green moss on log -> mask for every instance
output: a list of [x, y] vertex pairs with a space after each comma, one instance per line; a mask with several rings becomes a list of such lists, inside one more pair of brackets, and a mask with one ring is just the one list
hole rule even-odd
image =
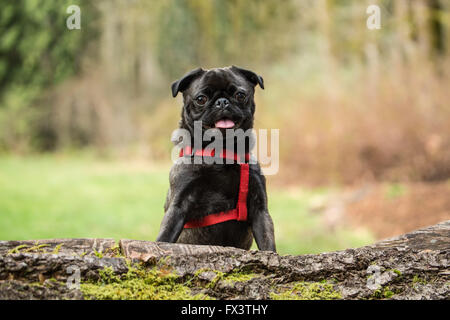
[[341, 293], [335, 290], [332, 284], [327, 281], [315, 282], [305, 282], [301, 281], [299, 282], [295, 282], [291, 288], [280, 292], [279, 293], [273, 292], [270, 293], [270, 298], [276, 300], [331, 300], [342, 299]]
[[155, 268], [149, 270], [138, 267], [130, 267], [127, 273], [122, 275], [118, 275], [110, 268], [105, 268], [99, 272], [100, 279], [96, 281], [85, 282], [81, 284], [80, 288], [83, 293], [85, 299], [102, 300], [158, 300], [211, 299], [209, 296], [201, 293], [193, 295], [188, 285], [182, 282], [181, 278], [175, 274], [167, 271]]

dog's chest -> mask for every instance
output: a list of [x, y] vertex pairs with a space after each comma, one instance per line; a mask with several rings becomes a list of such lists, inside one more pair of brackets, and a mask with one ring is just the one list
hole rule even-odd
[[234, 199], [237, 195], [239, 187], [240, 173], [239, 165], [226, 165], [215, 164], [211, 165], [204, 165], [197, 169], [195, 175], [196, 177], [194, 181], [195, 188], [200, 191], [197, 195], [204, 194], [206, 198], [213, 196], [222, 197], [229, 199]]
[[211, 165], [203, 165], [191, 168], [189, 183], [186, 187], [188, 191], [189, 197], [188, 201], [190, 207], [189, 214], [192, 218], [227, 210], [233, 209], [236, 205], [239, 193], [240, 173], [240, 169], [239, 165], [224, 165], [215, 164]]

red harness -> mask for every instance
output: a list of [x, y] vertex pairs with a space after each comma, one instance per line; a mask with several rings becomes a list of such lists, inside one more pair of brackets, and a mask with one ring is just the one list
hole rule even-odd
[[[249, 182], [249, 163], [240, 163], [240, 179], [238, 200], [236, 208], [228, 211], [210, 214], [197, 220], [188, 221], [184, 226], [184, 228], [196, 228], [208, 226], [231, 220], [243, 221], [247, 221], [247, 198]], [[191, 146], [186, 146], [185, 148], [180, 150], [180, 157], [186, 155], [215, 157], [215, 149], [209, 150], [202, 149], [196, 150], [193, 154]], [[241, 160], [241, 157], [236, 153], [224, 150], [218, 156], [225, 159]], [[249, 161], [249, 154], [247, 152], [244, 161]]]

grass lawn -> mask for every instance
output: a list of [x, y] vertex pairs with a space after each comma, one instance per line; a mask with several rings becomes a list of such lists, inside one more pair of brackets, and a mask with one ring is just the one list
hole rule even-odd
[[[75, 155], [41, 155], [28, 157], [6, 156], [0, 157], [0, 240], [14, 240], [27, 239], [99, 237], [121, 239], [125, 238], [155, 241], [163, 214], [163, 206], [168, 185], [168, 177], [169, 167], [134, 161], [129, 162], [97, 159], [89, 156]], [[330, 231], [322, 226], [318, 217], [308, 211], [311, 200], [318, 195], [326, 194], [327, 190], [303, 190], [297, 189], [286, 191], [278, 189], [272, 190], [269, 184], [269, 208], [275, 224], [275, 234], [279, 253], [284, 254], [314, 253], [342, 249], [364, 245], [374, 241], [369, 232], [344, 229]]]

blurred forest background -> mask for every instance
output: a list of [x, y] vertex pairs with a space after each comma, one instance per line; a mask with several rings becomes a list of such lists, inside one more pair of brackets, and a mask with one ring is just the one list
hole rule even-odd
[[[268, 180], [270, 210], [274, 220], [278, 245], [281, 253], [300, 253], [339, 249], [363, 244], [450, 218], [450, 0], [288, 0], [284, 1], [214, 0], [44, 0], [18, 0], [0, 2], [0, 218], [0, 239], [60, 237], [125, 237], [154, 240], [161, 220], [170, 164], [170, 134], [177, 126], [182, 98], [171, 99], [170, 83], [191, 69], [235, 65], [251, 69], [264, 77], [266, 91], [257, 90], [256, 128], [280, 128], [280, 171]], [[67, 30], [67, 7], [73, 3], [81, 7], [81, 30]], [[372, 4], [381, 7], [381, 30], [368, 30], [366, 8]]]

